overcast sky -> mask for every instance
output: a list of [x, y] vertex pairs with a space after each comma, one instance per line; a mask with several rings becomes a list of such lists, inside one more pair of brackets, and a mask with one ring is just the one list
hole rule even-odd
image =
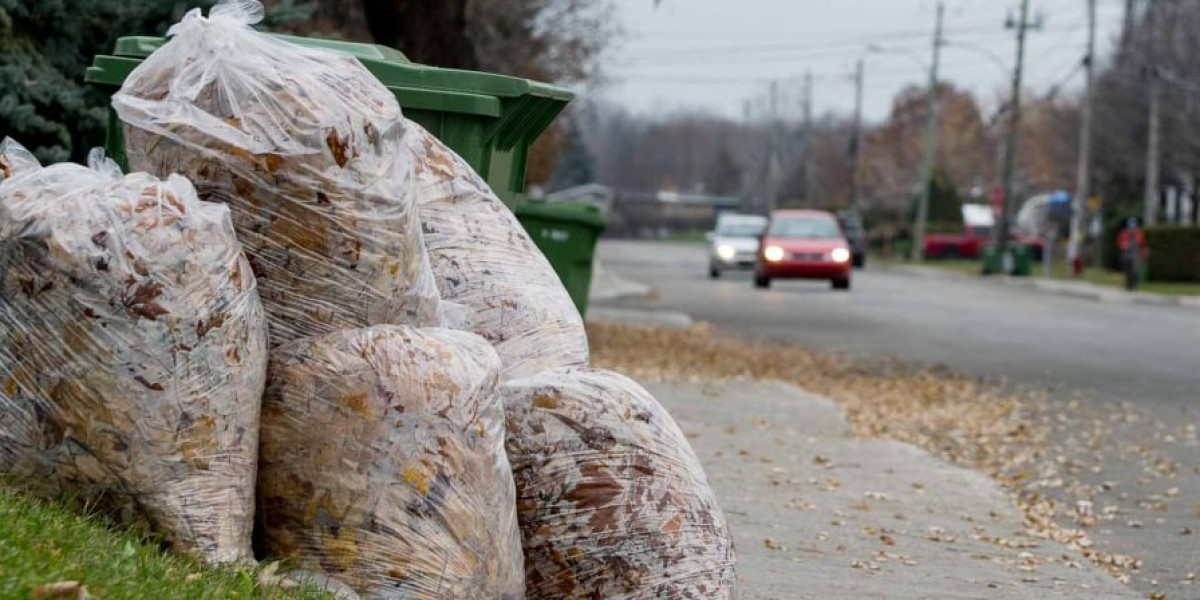
[[[704, 110], [742, 119], [747, 99], [765, 97], [769, 80], [779, 80], [783, 105], [799, 110], [804, 72], [812, 71], [814, 111], [819, 115], [829, 111], [852, 114], [854, 97], [853, 72], [856, 59], [866, 57], [865, 116], [872, 121], [886, 118], [893, 96], [907, 84], [927, 84], [936, 0], [662, 0], [656, 9], [653, 0], [615, 0], [627, 36], [609, 59], [608, 72], [612, 80], [601, 95], [641, 113], [669, 112], [683, 108]], [[986, 113], [992, 112], [1009, 84], [1016, 51], [1015, 32], [1004, 28], [1005, 17], [1019, 6], [1019, 0], [946, 0], [945, 39], [948, 45], [942, 51], [942, 79], [975, 90]], [[1043, 92], [1057, 86], [1069, 93], [1082, 89], [1082, 73], [1078, 66], [1086, 48], [1086, 0], [1031, 0], [1031, 13], [1042, 16], [1043, 29], [1029, 32], [1026, 87]], [[1098, 0], [1098, 55], [1105, 61], [1121, 28], [1125, 0]], [[867, 52], [872, 43], [884, 52]]]

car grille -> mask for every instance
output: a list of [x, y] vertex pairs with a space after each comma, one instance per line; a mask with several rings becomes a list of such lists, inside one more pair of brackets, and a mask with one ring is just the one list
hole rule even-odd
[[794, 260], [812, 262], [819, 262], [824, 260], [824, 253], [793, 253], [790, 257]]

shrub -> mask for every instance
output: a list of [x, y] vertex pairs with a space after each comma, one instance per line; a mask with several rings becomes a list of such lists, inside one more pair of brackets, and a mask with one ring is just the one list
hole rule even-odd
[[1149, 267], [1149, 278], [1153, 281], [1200, 281], [1200, 228], [1177, 226], [1160, 226], [1148, 228], [1145, 232], [1147, 246], [1150, 252]]

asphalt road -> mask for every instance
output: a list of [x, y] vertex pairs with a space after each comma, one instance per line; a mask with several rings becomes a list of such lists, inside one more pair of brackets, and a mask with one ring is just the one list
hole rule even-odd
[[1055, 431], [1048, 446], [1034, 450], [1043, 459], [1032, 485], [1040, 495], [1060, 502], [1060, 523], [1074, 528], [1071, 513], [1078, 500], [1091, 500], [1101, 520], [1088, 529], [1100, 551], [1132, 556], [1145, 562], [1132, 576], [1131, 586], [1150, 597], [1200, 599], [1200, 358], [1200, 311], [1194, 308], [1108, 303], [981, 281], [930, 279], [908, 273], [870, 268], [855, 272], [852, 292], [832, 292], [827, 282], [776, 281], [769, 290], [754, 289], [748, 273], [729, 274], [716, 281], [708, 279], [704, 246], [694, 245], [605, 241], [598, 254], [611, 271], [654, 287], [651, 297], [599, 303], [619, 307], [682, 311], [731, 335], [768, 340], [865, 357], [896, 358], [926, 366], [942, 365], [957, 371], [1050, 391], [1056, 407], [1050, 416]]
[[1085, 397], [1105, 401], [1133, 401], [1166, 419], [1176, 419], [1188, 409], [1200, 409], [1200, 311], [1192, 308], [1104, 303], [983, 282], [930, 280], [906, 273], [872, 269], [855, 272], [852, 292], [832, 292], [827, 282], [774, 281], [770, 290], [754, 289], [747, 273], [728, 273], [716, 282], [707, 277], [705, 250], [699, 245], [604, 241], [598, 254], [610, 269], [654, 287], [658, 298], [616, 301], [606, 305], [679, 310], [738, 336], [773, 340], [861, 356], [897, 356], [916, 363], [947, 366], [967, 373], [1085, 393]]

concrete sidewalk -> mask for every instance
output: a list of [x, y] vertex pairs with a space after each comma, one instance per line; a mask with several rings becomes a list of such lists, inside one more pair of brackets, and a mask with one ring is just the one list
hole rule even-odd
[[849, 438], [842, 413], [832, 402], [780, 383], [718, 383], [710, 384], [659, 384], [647, 386], [677, 419], [698, 454], [728, 516], [738, 548], [743, 600], [853, 599], [1132, 599], [1140, 597], [1065, 547], [1026, 535], [1021, 514], [1001, 489], [986, 475], [944, 463], [914, 446], [894, 442]]
[[1175, 296], [1143, 292], [1129, 292], [1121, 289], [1080, 281], [1045, 278], [1036, 276], [1026, 277], [998, 276], [984, 277], [936, 268], [911, 265], [890, 265], [882, 269], [894, 272], [904, 273], [929, 279], [950, 280], [969, 280], [1030, 289], [1058, 295], [1096, 301], [1114, 303], [1171, 306], [1200, 309], [1200, 297], [1190, 296]]

